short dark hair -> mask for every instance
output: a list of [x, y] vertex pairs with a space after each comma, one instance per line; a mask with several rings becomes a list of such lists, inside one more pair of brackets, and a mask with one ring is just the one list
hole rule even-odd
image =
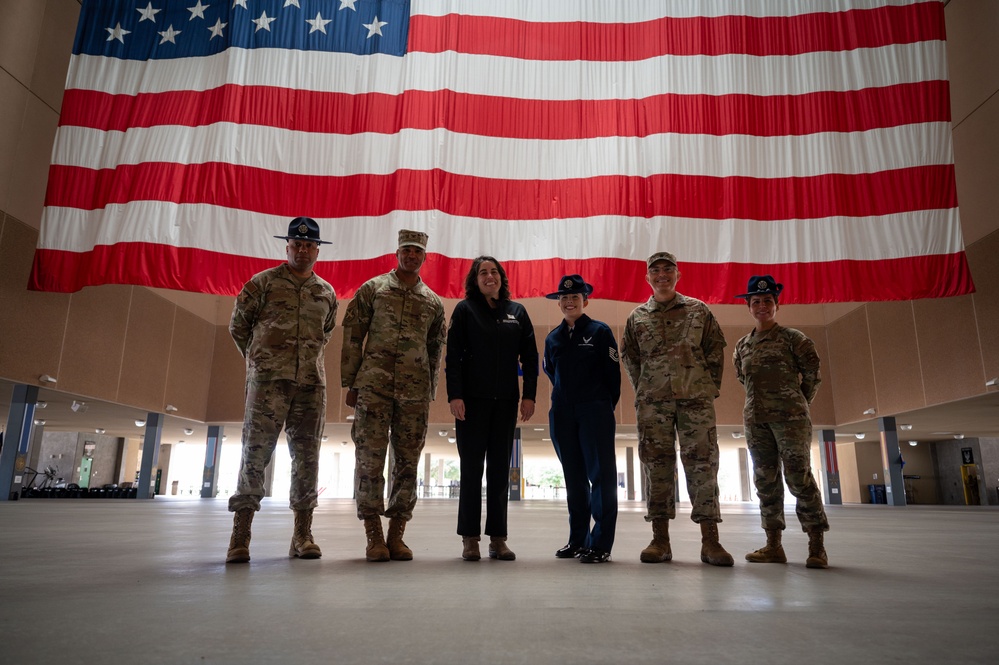
[[501, 286], [498, 295], [498, 300], [510, 300], [510, 294], [508, 277], [502, 265], [498, 260], [491, 256], [482, 255], [474, 259], [465, 280], [465, 298], [469, 300], [477, 300], [485, 302], [485, 297], [478, 288], [477, 279], [477, 274], [483, 262], [492, 262], [496, 266], [501, 278]]

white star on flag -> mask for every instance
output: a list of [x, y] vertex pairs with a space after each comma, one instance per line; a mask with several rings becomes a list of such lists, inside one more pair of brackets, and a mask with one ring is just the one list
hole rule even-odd
[[325, 27], [331, 20], [322, 18], [320, 13], [318, 11], [315, 19], [306, 19], [306, 22], [310, 24], [312, 27], [309, 32], [310, 34], [316, 31], [319, 31], [327, 35]]
[[194, 7], [186, 8], [191, 12], [191, 16], [188, 20], [192, 20], [196, 17], [205, 18], [204, 13], [205, 9], [207, 9], [210, 5], [204, 5], [198, 0], [197, 3]]
[[123, 36], [128, 34], [132, 31], [122, 29], [119, 22], [115, 28], [105, 28], [109, 34], [107, 41], [111, 41], [116, 39], [124, 44]]
[[356, 12], [356, 7], [354, 6], [357, 0], [340, 0], [341, 4], [337, 11], [348, 8]]
[[223, 37], [222, 30], [229, 24], [225, 23], [222, 23], [220, 17], [214, 26], [208, 28], [212, 35], [211, 39], [215, 37]]
[[266, 11], [263, 11], [260, 17], [251, 21], [257, 25], [255, 32], [264, 29], [270, 32], [270, 24], [277, 19], [275, 18], [267, 16]]
[[371, 38], [372, 36], [376, 35], [382, 36], [381, 27], [386, 25], [389, 23], [380, 21], [376, 15], [373, 22], [369, 24], [361, 24], [369, 30], [367, 38]]
[[299, 0], [285, 0], [283, 7], [293, 6], [301, 8], [300, 7]]
[[152, 2], [148, 3], [146, 8], [135, 8], [140, 13], [141, 17], [138, 22], [148, 20], [155, 23], [155, 14], [163, 10], [160, 9], [154, 9], [151, 3]]
[[246, 0], [234, 0], [233, 3], [232, 8], [234, 8], [238, 6], [240, 6], [245, 9], [247, 9]]
[[170, 42], [176, 44], [174, 37], [183, 31], [175, 30], [171, 24], [166, 31], [157, 32], [162, 38], [159, 43], [162, 44], [169, 41]]

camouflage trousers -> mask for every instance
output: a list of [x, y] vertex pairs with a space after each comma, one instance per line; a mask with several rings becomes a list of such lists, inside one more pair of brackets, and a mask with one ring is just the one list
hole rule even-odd
[[638, 449], [648, 487], [646, 522], [661, 518], [675, 519], [676, 513], [676, 441], [679, 440], [680, 457], [685, 471], [688, 492], [692, 505], [691, 520], [697, 523], [704, 521], [721, 522], [717, 479], [719, 463], [714, 405], [712, 399], [636, 401], [639, 442]]
[[[424, 447], [428, 424], [429, 402], [397, 400], [362, 389], [358, 395], [351, 435], [356, 447], [355, 479], [355, 495], [358, 519], [382, 515], [410, 520], [417, 500], [417, 473], [420, 457]], [[385, 476], [385, 458], [390, 447], [392, 452], [390, 476], [390, 495], [387, 509], [384, 508]]]
[[764, 529], [785, 529], [784, 502], [784, 481], [796, 500], [796, 514], [804, 532], [819, 526], [824, 532], [829, 530], [821, 494], [812, 473], [810, 463], [810, 451], [812, 428], [808, 420], [746, 425], [746, 438], [754, 469], [754, 483], [760, 503], [762, 525]]
[[325, 423], [326, 396], [325, 385], [301, 385], [289, 380], [271, 381], [247, 381], [242, 439], [242, 456], [236, 493], [230, 497], [228, 505], [230, 512], [250, 507], [257, 512], [260, 508], [260, 500], [264, 493], [264, 476], [266, 467], [270, 462], [281, 430], [284, 425], [291, 459], [290, 507], [295, 510], [316, 508], [320, 441]]

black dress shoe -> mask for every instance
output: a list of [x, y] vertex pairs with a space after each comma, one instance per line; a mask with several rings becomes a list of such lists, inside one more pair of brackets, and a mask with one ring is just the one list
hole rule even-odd
[[584, 550], [584, 548], [580, 546], [576, 546], [570, 543], [569, 543], [555, 552], [555, 558], [574, 558], [579, 557]]
[[588, 549], [580, 555], [580, 561], [583, 563], [603, 563], [610, 560], [610, 552], [604, 551], [597, 549]]

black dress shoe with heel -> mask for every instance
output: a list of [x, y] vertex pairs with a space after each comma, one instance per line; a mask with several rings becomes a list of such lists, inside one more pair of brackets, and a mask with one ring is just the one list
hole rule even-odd
[[583, 547], [574, 545], [569, 543], [556, 551], [555, 556], [557, 558], [563, 559], [570, 558], [577, 558], [584, 551]]
[[610, 561], [610, 552], [597, 549], [589, 549], [580, 554], [580, 559], [581, 563], [602, 563]]

